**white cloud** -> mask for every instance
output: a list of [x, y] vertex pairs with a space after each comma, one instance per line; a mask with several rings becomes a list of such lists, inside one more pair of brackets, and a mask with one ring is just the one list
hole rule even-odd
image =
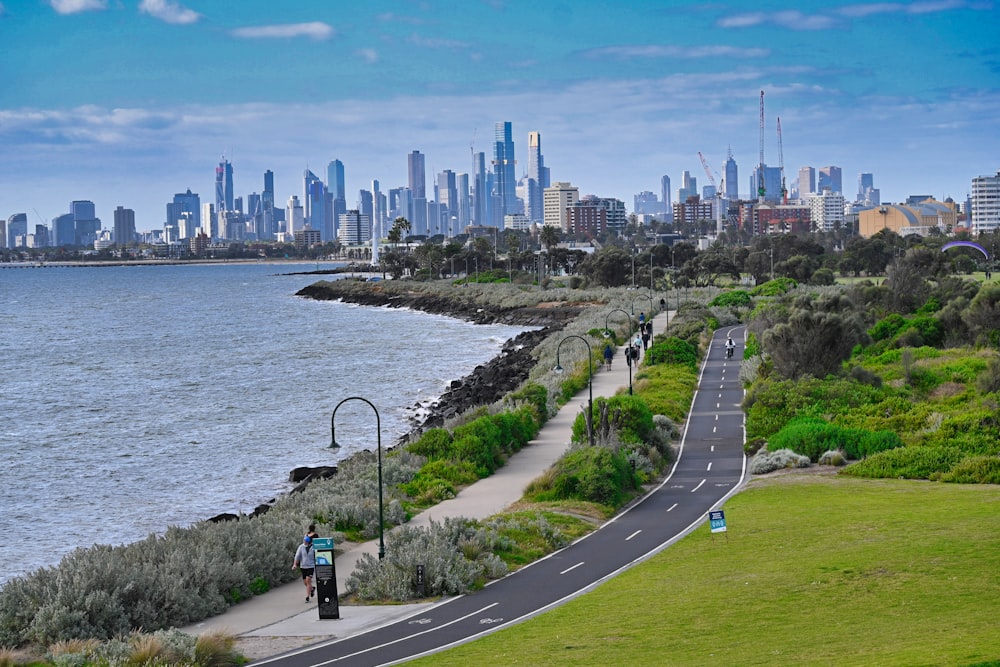
[[107, 8], [107, 0], [49, 0], [49, 3], [56, 12], [63, 15], [72, 14], [88, 11], [99, 11]]
[[766, 57], [771, 52], [765, 48], [754, 47], [746, 48], [723, 45], [710, 45], [690, 47], [655, 45], [644, 46], [616, 46], [597, 48], [585, 51], [583, 55], [587, 57], [609, 57], [618, 59], [629, 58], [672, 58], [695, 59], [715, 57], [736, 58]]
[[336, 35], [335, 30], [329, 25], [323, 22], [305, 22], [303, 23], [267, 25], [259, 26], [250, 26], [232, 30], [231, 34], [239, 38], [264, 39], [281, 39], [301, 37], [305, 37], [315, 40], [324, 40]]
[[370, 64], [375, 64], [379, 60], [378, 53], [374, 49], [368, 48], [363, 48], [356, 51], [355, 50], [355, 54], [361, 58], [366, 62]]
[[171, 0], [141, 0], [139, 7], [139, 11], [154, 17], [167, 23], [176, 24], [188, 24], [193, 23], [199, 20], [200, 14], [190, 9], [186, 8]]

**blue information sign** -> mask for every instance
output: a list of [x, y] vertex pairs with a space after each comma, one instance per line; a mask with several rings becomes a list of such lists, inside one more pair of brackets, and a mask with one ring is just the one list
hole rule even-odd
[[712, 533], [721, 532], [726, 532], [726, 523], [724, 513], [722, 510], [714, 510], [709, 512], [710, 528]]

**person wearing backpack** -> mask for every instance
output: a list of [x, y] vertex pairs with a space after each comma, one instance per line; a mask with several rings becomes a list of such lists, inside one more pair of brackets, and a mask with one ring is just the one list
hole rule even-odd
[[297, 549], [294, 557], [292, 569], [299, 569], [307, 592], [306, 599], [306, 603], [309, 603], [314, 590], [312, 583], [312, 578], [315, 566], [315, 552], [312, 547], [312, 537], [306, 535]]

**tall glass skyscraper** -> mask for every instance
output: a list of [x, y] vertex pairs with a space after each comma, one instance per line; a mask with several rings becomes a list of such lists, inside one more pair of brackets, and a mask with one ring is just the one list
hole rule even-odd
[[724, 167], [724, 179], [725, 177], [724, 192], [725, 198], [729, 200], [734, 201], [739, 199], [738, 188], [738, 169], [730, 148], [727, 155], [727, 160]]
[[411, 224], [411, 234], [420, 235], [428, 234], [428, 221], [426, 191], [425, 156], [415, 149], [408, 156], [408, 171], [409, 187], [411, 194], [411, 213], [409, 217]]
[[514, 143], [512, 137], [512, 123], [504, 121], [496, 123], [495, 134], [493, 163], [494, 171], [494, 201], [497, 205], [492, 215], [492, 225], [501, 229], [505, 214], [516, 212], [517, 208]]
[[544, 164], [544, 159], [541, 152], [541, 140], [540, 133], [536, 131], [530, 131], [528, 137], [528, 156], [526, 213], [529, 221], [541, 223], [544, 219], [543, 208], [543, 197], [544, 189], [549, 187], [549, 170]]
[[273, 172], [269, 170], [264, 172], [264, 185], [261, 197], [262, 215], [262, 222], [258, 232], [259, 238], [273, 240], [277, 231], [274, 212], [275, 208]]
[[488, 186], [484, 152], [474, 153], [473, 159], [474, 169], [472, 189], [472, 224], [482, 226], [489, 222], [490, 191]]
[[216, 211], [218, 212], [234, 210], [233, 175], [233, 169], [231, 163], [223, 156], [216, 170]]

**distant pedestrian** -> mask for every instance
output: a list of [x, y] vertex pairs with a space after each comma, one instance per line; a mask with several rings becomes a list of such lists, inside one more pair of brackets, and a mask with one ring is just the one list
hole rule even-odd
[[650, 339], [650, 333], [647, 328], [642, 335], [642, 344], [644, 352], [647, 348], [648, 350], [648, 346]]
[[632, 348], [631, 344], [627, 344], [625, 348], [625, 359], [627, 364], [631, 369], [632, 363]]
[[605, 366], [606, 370], [611, 370], [612, 361], [613, 355], [613, 350], [610, 343], [606, 343], [603, 353]]
[[310, 602], [310, 599], [314, 591], [312, 584], [312, 578], [315, 566], [315, 552], [312, 546], [312, 538], [308, 535], [303, 538], [303, 543], [298, 546], [294, 557], [292, 569], [299, 569], [305, 587], [307, 592], [306, 599], [306, 603]]
[[641, 311], [639, 315], [639, 323], [641, 328], [644, 325], [645, 321], [645, 316], [644, 312]]

